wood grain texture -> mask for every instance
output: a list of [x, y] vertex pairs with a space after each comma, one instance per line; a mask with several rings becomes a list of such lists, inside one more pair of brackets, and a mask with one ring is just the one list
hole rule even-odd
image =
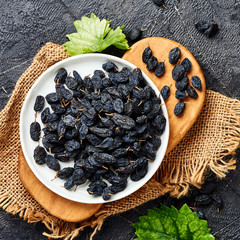
[[86, 219], [92, 216], [103, 204], [87, 204], [75, 202], [64, 198], [56, 194], [43, 185], [35, 176], [29, 167], [25, 159], [21, 148], [19, 154], [18, 170], [20, 179], [27, 190], [36, 201], [46, 210], [51, 214], [63, 220], [70, 222], [78, 222]]
[[[166, 85], [170, 87], [170, 97], [165, 101], [168, 112], [169, 117], [170, 131], [169, 141], [168, 145], [167, 152], [170, 152], [181, 140], [196, 120], [199, 115], [204, 104], [205, 94], [206, 88], [205, 79], [202, 71], [197, 61], [188, 49], [178, 43], [168, 39], [159, 37], [149, 37], [151, 38], [146, 38], [139, 41], [132, 46], [131, 49], [127, 51], [122, 58], [132, 63], [141, 69], [155, 84], [159, 89]], [[181, 53], [179, 64], [184, 58], [188, 58], [191, 61], [192, 65], [190, 72], [187, 75], [191, 83], [191, 77], [195, 75], [201, 79], [202, 85], [202, 90], [200, 91], [197, 90], [198, 95], [198, 99], [193, 99], [189, 97], [184, 100], [185, 104], [185, 109], [184, 113], [179, 116], [174, 116], [174, 109], [175, 105], [180, 101], [175, 98], [175, 80], [172, 79], [172, 70], [175, 65], [170, 64], [168, 60], [168, 55], [170, 50], [175, 47], [180, 47]], [[147, 71], [146, 64], [142, 62], [142, 54], [144, 49], [149, 46], [153, 52], [153, 56], [157, 57], [159, 62], [165, 62], [165, 74], [160, 77], [156, 77], [154, 72]]]

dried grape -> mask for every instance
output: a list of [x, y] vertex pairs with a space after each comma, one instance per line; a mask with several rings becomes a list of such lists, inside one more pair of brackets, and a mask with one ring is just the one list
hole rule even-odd
[[185, 72], [189, 72], [191, 68], [191, 63], [189, 59], [188, 58], [184, 58], [181, 63], [182, 67], [183, 66], [185, 70]]
[[72, 177], [73, 171], [74, 173], [74, 168], [70, 167], [66, 167], [64, 168], [59, 171], [58, 170], [57, 177], [59, 177], [61, 179], [68, 179], [71, 175]]
[[197, 76], [192, 76], [191, 81], [191, 82], [193, 86], [194, 87], [198, 90], [202, 90], [202, 86], [200, 78]]
[[164, 86], [161, 90], [161, 94], [164, 100], [166, 100], [170, 95], [170, 88], [168, 86]]
[[188, 85], [187, 90], [188, 96], [190, 96], [192, 98], [196, 99], [198, 96], [198, 94], [192, 86]]
[[127, 39], [132, 42], [137, 41], [141, 36], [142, 32], [141, 30], [137, 28], [134, 28], [130, 30], [127, 35]]
[[40, 124], [37, 122], [33, 122], [32, 124], [31, 122], [30, 129], [30, 135], [32, 140], [37, 141], [39, 140], [41, 128]]
[[152, 49], [151, 51], [150, 47], [148, 47], [144, 49], [142, 56], [142, 61], [145, 63], [147, 63], [150, 58], [152, 55]]
[[178, 116], [183, 113], [183, 112], [185, 108], [185, 103], [182, 101], [179, 102], [175, 105], [174, 112], [175, 115]]
[[179, 59], [181, 52], [179, 48], [177, 47], [175, 48], [173, 48], [169, 53], [169, 62], [170, 64], [174, 64], [177, 63], [177, 62]]
[[182, 100], [186, 98], [187, 98], [187, 94], [186, 91], [184, 91], [176, 90], [175, 95], [176, 98], [180, 100]]
[[57, 83], [64, 84], [67, 77], [67, 73], [66, 69], [62, 68], [60, 69], [59, 70], [54, 80], [56, 84]]
[[45, 158], [46, 165], [51, 169], [55, 171], [61, 170], [60, 169], [60, 165], [58, 161], [51, 155], [47, 155]]
[[45, 158], [47, 154], [44, 148], [40, 146], [37, 146], [34, 150], [34, 156], [33, 154], [34, 159], [37, 164], [41, 165], [45, 163]]
[[181, 91], [186, 90], [188, 86], [189, 82], [189, 78], [186, 76], [184, 76], [180, 81], [176, 81], [175, 85], [176, 89], [177, 89]]
[[155, 67], [155, 72], [154, 72], [157, 77], [158, 77], [162, 76], [165, 72], [165, 67], [164, 62], [159, 62], [157, 65], [156, 69]]
[[213, 37], [218, 31], [218, 24], [213, 20], [208, 21], [202, 20], [200, 21], [199, 22], [195, 24], [196, 29], [201, 32], [208, 37]]
[[156, 69], [158, 62], [157, 58], [153, 56], [151, 56], [147, 62], [147, 69], [150, 71], [154, 71]]
[[41, 111], [44, 107], [45, 100], [43, 96], [39, 95], [36, 97], [36, 98], [34, 106], [34, 110], [37, 111]]
[[182, 65], [178, 64], [179, 65], [176, 65], [172, 71], [172, 77], [175, 81], [179, 81], [183, 79], [185, 73], [185, 69]]
[[153, 0], [153, 3], [160, 7], [162, 7], [166, 8], [165, 4], [165, 0]]

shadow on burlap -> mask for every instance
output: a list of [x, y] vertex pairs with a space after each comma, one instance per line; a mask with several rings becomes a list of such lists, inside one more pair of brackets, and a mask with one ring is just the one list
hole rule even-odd
[[182, 140], [165, 158], [160, 168], [153, 178], [139, 190], [126, 198], [113, 202], [104, 204], [93, 217], [87, 220], [76, 224], [63, 221], [53, 216], [43, 209], [30, 195], [23, 186], [18, 175], [18, 158], [20, 146], [19, 129], [19, 120], [21, 108], [26, 95], [28, 91], [37, 78], [49, 67], [59, 61], [68, 57], [63, 47], [52, 43], [47, 43], [39, 52], [35, 57], [32, 64], [23, 74], [18, 81], [9, 102], [0, 114], [0, 206], [7, 212], [14, 214], [19, 214], [19, 216], [31, 223], [40, 221], [44, 223], [51, 233], [42, 233], [51, 238], [59, 238], [72, 239], [77, 236], [79, 232], [87, 226], [95, 228], [93, 234], [100, 229], [106, 217], [126, 211], [158, 197], [168, 192], [173, 196], [178, 197], [187, 194], [191, 185], [199, 187], [203, 184], [205, 174], [210, 168], [218, 177], [223, 178], [229, 170], [235, 169], [235, 160], [224, 161], [223, 157], [234, 153], [239, 146], [240, 138], [240, 101], [226, 97], [218, 93], [211, 91], [207, 91], [205, 105], [199, 117], [191, 129]]

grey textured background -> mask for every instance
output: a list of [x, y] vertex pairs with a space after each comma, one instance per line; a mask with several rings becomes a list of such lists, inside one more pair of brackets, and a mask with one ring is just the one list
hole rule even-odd
[[[146, 29], [141, 37], [158, 36], [169, 38], [180, 43], [189, 49], [200, 63], [205, 76], [208, 89], [212, 89], [230, 97], [240, 99], [240, 43], [240, 0], [170, 0], [166, 1], [167, 10], [154, 5], [151, 0], [142, 1], [136, 0], [129, 1], [125, 0], [101, 0], [97, 1], [59, 0], [38, 0], [32, 1], [22, 0], [0, 1], [0, 110], [5, 106], [18, 79], [30, 64], [33, 57], [44, 44], [49, 41], [60, 44], [66, 41], [65, 35], [74, 31], [73, 21], [93, 12], [99, 17], [113, 20], [112, 27], [125, 24], [125, 33], [134, 27]], [[238, 162], [237, 170], [230, 173], [225, 180], [219, 181], [217, 191], [222, 197], [224, 201], [224, 208], [218, 213], [213, 205], [203, 208], [205, 214], [213, 233], [217, 239], [240, 239], [240, 212], [238, 203], [240, 199], [240, 167]], [[146, 214], [147, 209], [159, 207], [164, 200], [160, 198], [143, 205], [126, 213], [111, 217], [105, 221], [102, 229], [93, 240], [129, 240], [134, 238], [134, 232], [129, 223], [137, 221], [139, 216]], [[0, 240], [13, 239], [20, 240], [25, 239], [38, 240], [47, 238], [42, 236], [42, 232], [48, 230], [41, 224], [28, 224], [17, 216], [13, 216], [0, 210]], [[216, 36], [209, 39], [195, 30], [194, 23], [199, 19], [214, 19], [219, 25], [220, 30]], [[87, 229], [75, 239], [89, 239], [92, 229]], [[185, 198], [174, 202], [177, 208], [189, 199]], [[240, 160], [240, 152], [235, 157]]]

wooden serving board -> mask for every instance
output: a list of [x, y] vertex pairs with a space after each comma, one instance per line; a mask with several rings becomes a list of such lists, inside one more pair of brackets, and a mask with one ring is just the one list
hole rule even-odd
[[[170, 134], [167, 152], [173, 149], [180, 141], [191, 127], [197, 118], [203, 106], [204, 102], [206, 86], [204, 77], [200, 67], [193, 55], [184, 47], [178, 43], [170, 40], [158, 37], [150, 37], [142, 40], [134, 44], [128, 52], [122, 58], [132, 63], [138, 67], [149, 76], [159, 89], [159, 90], [165, 85], [171, 86], [171, 95], [166, 101], [169, 118], [170, 128]], [[24, 186], [36, 201], [51, 214], [63, 220], [71, 222], [77, 222], [88, 218], [98, 211], [102, 204], [87, 204], [75, 202], [64, 198], [54, 193], [42, 184], [35, 176], [30, 169], [24, 157], [22, 150], [20, 150], [19, 157], [19, 163], [18, 168], [19, 172], [19, 176]], [[176, 88], [175, 87], [175, 81], [172, 79], [171, 72], [174, 66], [168, 63], [168, 54], [171, 49], [178, 46], [181, 50], [181, 60], [187, 57], [192, 63], [191, 71], [186, 75], [190, 78], [194, 75], [199, 76], [202, 82], [203, 87], [202, 91], [197, 91], [199, 95], [197, 99], [192, 99], [188, 97], [185, 101], [186, 103], [186, 107], [184, 112], [181, 117], [176, 117], [173, 112], [174, 107], [178, 100], [174, 97]], [[148, 45], [153, 51], [153, 55], [157, 57], [159, 61], [165, 61], [165, 73], [162, 77], [158, 78], [151, 72], [146, 69], [146, 64], [142, 62], [142, 52]]]
[[19, 156], [18, 167], [19, 177], [23, 184], [26, 189], [37, 202], [46, 210], [51, 214], [65, 221], [72, 222], [78, 222], [86, 219], [90, 217], [99, 210], [102, 204], [87, 204], [75, 202], [64, 198], [56, 194], [43, 185], [35, 176], [29, 167], [25, 159], [23, 154], [22, 149], [20, 149]]
[[[122, 58], [126, 60], [137, 66], [139, 68], [155, 83], [159, 90], [166, 85], [170, 87], [170, 94], [169, 98], [165, 101], [168, 112], [170, 128], [170, 132], [169, 141], [168, 145], [167, 152], [170, 152], [181, 140], [192, 126], [195, 121], [200, 113], [204, 103], [206, 87], [205, 79], [201, 69], [197, 61], [188, 49], [176, 42], [171, 40], [159, 37], [149, 37], [151, 38], [146, 38], [139, 41], [132, 46], [130, 50], [128, 50]], [[176, 48], [174, 47], [179, 47], [181, 51], [180, 62], [185, 58], [187, 58], [191, 61], [192, 65], [190, 72], [187, 75], [190, 81], [192, 76], [196, 75], [201, 79], [202, 85], [202, 90], [200, 91], [196, 90], [198, 94], [198, 99], [193, 99], [189, 97], [184, 100], [185, 104], [185, 109], [181, 116], [174, 116], [174, 108], [176, 104], [179, 100], [175, 99], [175, 81], [172, 77], [172, 70], [175, 65], [170, 64], [168, 59], [168, 55], [171, 49]], [[152, 50], [153, 56], [157, 57], [158, 61], [165, 62], [165, 74], [160, 77], [156, 77], [154, 72], [147, 71], [146, 64], [142, 62], [142, 54], [144, 49], [149, 46]]]

